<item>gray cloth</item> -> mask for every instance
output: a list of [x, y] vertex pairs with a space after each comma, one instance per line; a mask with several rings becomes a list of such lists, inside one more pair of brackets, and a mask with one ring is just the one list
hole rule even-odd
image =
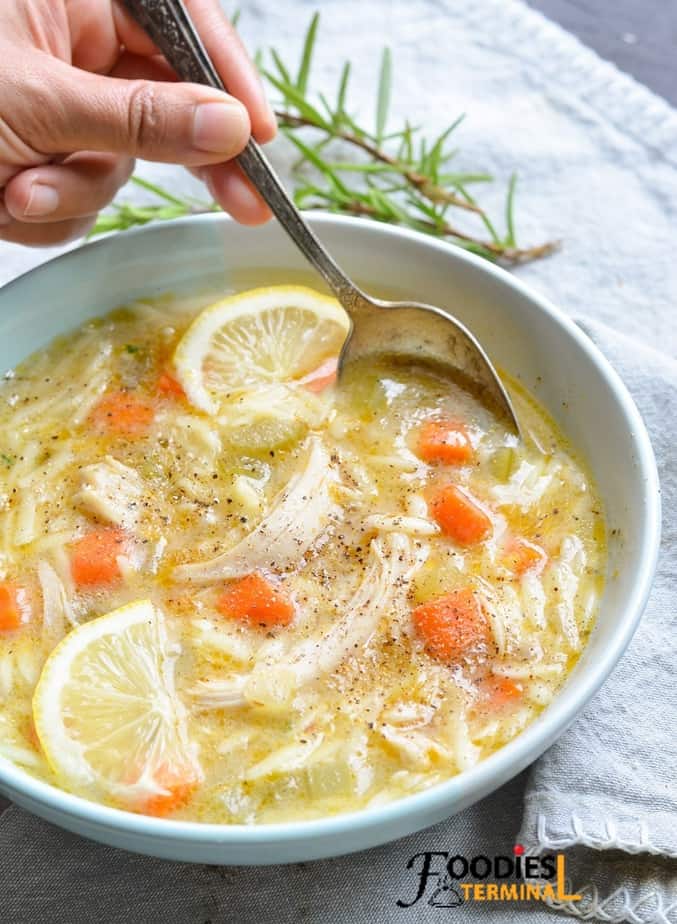
[[567, 851], [567, 871], [578, 892], [586, 897], [579, 907], [566, 903], [563, 909], [579, 915], [586, 908], [594, 906], [601, 921], [677, 921], [677, 685], [675, 679], [677, 640], [674, 600], [677, 587], [677, 361], [592, 321], [582, 325], [615, 366], [631, 391], [648, 426], [659, 466], [664, 514], [663, 548], [650, 601], [639, 629], [614, 674], [567, 733], [533, 765], [527, 787], [520, 840], [529, 848]]
[[[671, 600], [677, 592], [677, 464], [675, 460], [677, 392], [677, 276], [673, 243], [677, 205], [677, 113], [516, 0], [325, 0], [314, 81], [331, 89], [345, 56], [354, 60], [354, 109], [372, 112], [377, 43], [390, 43], [395, 55], [394, 115], [408, 116], [433, 134], [463, 110], [470, 114], [459, 135], [458, 169], [483, 167], [501, 177], [519, 171], [518, 230], [524, 242], [561, 238], [564, 247], [557, 257], [521, 268], [519, 274], [580, 320], [623, 375], [649, 424], [662, 473], [665, 516], [664, 548], [656, 585], [645, 619], [625, 659], [578, 721], [528, 773], [448, 822], [397, 843], [339, 860], [255, 870], [194, 867], [143, 858], [85, 842], [11, 807], [0, 820], [0, 921], [78, 924], [90, 921], [184, 924], [325, 921], [333, 924], [484, 919], [544, 923], [557, 915], [537, 904], [469, 903], [445, 911], [427, 904], [429, 894], [410, 910], [397, 907], [397, 899], [408, 900], [414, 883], [406, 862], [416, 851], [438, 849], [470, 855], [509, 853], [517, 837], [531, 849], [567, 849], [572, 884], [586, 900], [564, 910], [590, 921], [677, 922], [677, 795], [674, 776], [677, 709], [672, 673], [677, 654]], [[274, 4], [252, 1], [243, 8], [242, 27], [250, 46], [274, 45], [290, 56], [298, 52], [300, 28], [317, 5], [316, 0], [287, 0]], [[0, 282], [46, 256], [7, 245], [0, 247]], [[194, 189], [174, 168], [142, 166], [146, 176]], [[293, 158], [280, 141], [274, 154], [281, 169]]]

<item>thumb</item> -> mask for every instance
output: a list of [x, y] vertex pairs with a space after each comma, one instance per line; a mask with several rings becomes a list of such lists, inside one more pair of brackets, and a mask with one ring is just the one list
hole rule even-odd
[[18, 84], [17, 98], [25, 104], [14, 105], [12, 128], [23, 141], [44, 154], [69, 153], [84, 150], [122, 154], [154, 161], [177, 163], [193, 166], [222, 162], [236, 156], [246, 144], [251, 133], [248, 112], [238, 100], [218, 90], [193, 84], [144, 80], [128, 80], [91, 74], [49, 58], [49, 69], [42, 74], [32, 73], [30, 79], [14, 76]]

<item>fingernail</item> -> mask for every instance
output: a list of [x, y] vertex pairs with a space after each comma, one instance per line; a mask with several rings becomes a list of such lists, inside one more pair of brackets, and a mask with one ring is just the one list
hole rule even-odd
[[209, 102], [197, 105], [195, 112], [193, 127], [193, 143], [196, 149], [212, 153], [221, 153], [226, 156], [241, 150], [243, 137], [247, 137], [249, 133], [249, 120], [245, 109], [240, 104], [232, 103]]
[[31, 187], [27, 205], [23, 213], [29, 217], [39, 217], [51, 214], [57, 209], [59, 202], [59, 195], [54, 187], [38, 182], [34, 182]]

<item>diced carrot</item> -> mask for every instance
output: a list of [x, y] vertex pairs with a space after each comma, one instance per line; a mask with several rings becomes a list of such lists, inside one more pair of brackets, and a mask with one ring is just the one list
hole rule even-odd
[[477, 544], [488, 536], [492, 529], [491, 519], [473, 496], [466, 490], [456, 485], [452, 484], [443, 487], [434, 494], [430, 503], [430, 509], [433, 517], [445, 534], [451, 537], [460, 545], [467, 546]]
[[185, 397], [185, 392], [182, 386], [174, 376], [168, 370], [163, 370], [160, 375], [157, 384], [157, 388], [159, 392], [168, 397], [181, 398]]
[[141, 436], [145, 434], [154, 419], [154, 409], [148, 404], [129, 392], [124, 391], [106, 393], [95, 406], [90, 415], [90, 420], [96, 429], [128, 436]]
[[548, 560], [547, 554], [542, 547], [522, 537], [514, 537], [508, 541], [505, 551], [505, 558], [506, 564], [515, 574], [520, 576], [529, 571], [539, 574], [545, 566]]
[[88, 533], [71, 545], [71, 574], [77, 587], [92, 587], [113, 583], [120, 579], [121, 572], [116, 558], [126, 552], [127, 537], [123, 530], [111, 528], [98, 530]]
[[225, 590], [219, 597], [216, 604], [217, 608], [223, 615], [233, 618], [245, 620], [267, 627], [289, 625], [294, 617], [294, 606], [285, 594], [279, 591], [260, 574], [252, 573], [240, 579]]
[[166, 792], [157, 794], [150, 797], [136, 806], [136, 812], [157, 817], [165, 817], [173, 812], [186, 805], [194, 793], [198, 782], [193, 771], [167, 767], [163, 765], [154, 773], [154, 779]]
[[0, 582], [0, 634], [14, 631], [18, 629], [28, 621], [30, 613], [25, 589], [15, 582]]
[[482, 705], [494, 709], [500, 709], [514, 703], [521, 698], [523, 692], [522, 687], [517, 684], [509, 678], [496, 675], [491, 675], [480, 682], [479, 686], [482, 697]]
[[305, 376], [300, 381], [308, 391], [315, 393], [320, 393], [335, 382], [337, 377], [338, 357], [331, 357], [326, 360], [318, 367]]
[[427, 462], [437, 462], [449, 464], [461, 464], [471, 461], [473, 454], [473, 447], [466, 427], [461, 421], [453, 420], [430, 420], [423, 424], [418, 435], [416, 451], [420, 458]]
[[430, 655], [440, 660], [447, 661], [456, 660], [487, 643], [489, 636], [489, 626], [478, 597], [471, 588], [461, 588], [429, 602], [419, 605], [412, 612], [412, 618], [415, 630]]

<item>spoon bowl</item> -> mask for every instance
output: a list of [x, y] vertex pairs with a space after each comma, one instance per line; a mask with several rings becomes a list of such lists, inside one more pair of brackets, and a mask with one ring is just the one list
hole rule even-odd
[[511, 401], [497, 373], [483, 348], [465, 325], [438, 307], [421, 303], [388, 301], [369, 297], [357, 289], [357, 294], [339, 298], [351, 319], [351, 330], [342, 350], [339, 363], [339, 378], [346, 366], [358, 359], [376, 354], [402, 357], [415, 364], [432, 366], [472, 392], [516, 434], [520, 436], [519, 425]]

